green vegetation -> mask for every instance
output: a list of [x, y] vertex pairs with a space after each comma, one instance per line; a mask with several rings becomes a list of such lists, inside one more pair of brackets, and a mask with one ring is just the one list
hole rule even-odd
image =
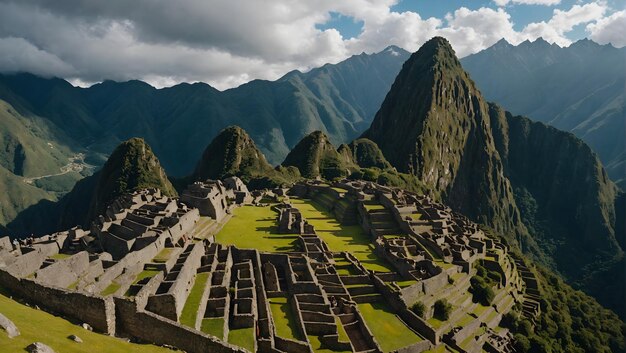
[[382, 185], [396, 187], [415, 192], [422, 193], [426, 190], [423, 184], [419, 179], [412, 175], [398, 172], [394, 169], [381, 169], [374, 167], [370, 168], [364, 168], [354, 171], [349, 177], [350, 179], [372, 181]]
[[56, 260], [60, 260], [68, 258], [72, 256], [73, 255], [68, 254], [58, 253], [59, 254], [55, 254], [51, 256], [50, 257], [50, 258]]
[[273, 320], [274, 320], [276, 332], [278, 336], [285, 338], [297, 340], [303, 340], [300, 330], [298, 330], [294, 313], [286, 297], [278, 297], [274, 298], [269, 298], [269, 302]]
[[180, 317], [180, 323], [190, 327], [195, 328], [196, 319], [199, 305], [210, 273], [204, 272], [196, 274], [195, 282], [190, 292]]
[[343, 351], [333, 350], [328, 348], [324, 346], [318, 336], [308, 336], [308, 339], [311, 347], [315, 353], [349, 353], [352, 351]]
[[418, 335], [404, 324], [404, 322], [398, 318], [389, 306], [383, 302], [369, 303], [357, 304], [360, 313], [361, 313], [366, 324], [380, 345], [384, 352], [389, 352], [423, 340], [423, 338]]
[[105, 288], [100, 294], [102, 296], [106, 296], [111, 295], [115, 293], [120, 289], [121, 285], [114, 281], [112, 281], [110, 285]]
[[412, 311], [418, 316], [423, 318], [425, 313], [426, 308], [422, 301], [418, 301], [411, 306], [410, 309]]
[[489, 306], [494, 299], [495, 295], [492, 289], [493, 282], [488, 281], [483, 277], [476, 275], [470, 279], [471, 286], [470, 291], [473, 295], [473, 301], [481, 304], [485, 306]]
[[391, 266], [378, 257], [374, 252], [374, 248], [369, 238], [360, 226], [346, 226], [342, 225], [326, 210], [319, 203], [309, 200], [295, 199], [291, 199], [291, 203], [300, 210], [303, 216], [310, 224], [314, 226], [317, 234], [321, 239], [325, 241], [331, 251], [338, 252], [345, 251], [356, 257], [363, 265], [367, 269], [380, 272], [388, 272], [392, 271]]
[[434, 312], [433, 317], [434, 317], [441, 321], [447, 321], [452, 310], [452, 305], [448, 303], [446, 299], [444, 298], [445, 299], [440, 299], [435, 302], [434, 305]]
[[616, 314], [600, 306], [594, 299], [580, 291], [576, 291], [566, 284], [558, 277], [543, 269], [539, 268], [537, 275], [542, 290], [541, 313], [534, 330], [528, 321], [520, 318], [518, 314], [504, 315], [500, 325], [510, 328], [516, 338], [524, 336], [526, 340], [520, 339], [518, 343], [521, 352], [533, 352], [572, 353], [595, 352], [603, 353], [622, 352], [626, 350], [626, 342], [624, 338], [626, 333], [626, 324], [618, 318]]
[[277, 213], [269, 207], [262, 207], [246, 205], [246, 206], [235, 208], [231, 219], [216, 235], [216, 241], [222, 244], [229, 245], [233, 245], [239, 248], [257, 249], [261, 251], [280, 252], [293, 251], [297, 240], [297, 236], [288, 234], [279, 234], [277, 231]]
[[228, 342], [230, 343], [246, 349], [251, 352], [254, 352], [255, 341], [255, 337], [254, 328], [250, 328], [232, 329], [229, 330], [228, 338]]
[[164, 248], [161, 252], [154, 257], [153, 262], [158, 263], [164, 263], [168, 261], [173, 250], [173, 248]]
[[[39, 341], [53, 348], [56, 352], [71, 353], [83, 353], [88, 346], [89, 352], [98, 353], [147, 353], [172, 352], [168, 349], [151, 345], [133, 344], [117, 338], [88, 331], [59, 317], [54, 316], [43, 311], [31, 308], [10, 299], [8, 293], [0, 288], [0, 306], [2, 313], [17, 326], [21, 334], [13, 339], [7, 339], [5, 333], [0, 331], [0, 352], [23, 352], [27, 346], [34, 342]], [[67, 337], [71, 335], [77, 335], [85, 342], [79, 345]]]
[[251, 189], [270, 188], [291, 183], [298, 180], [300, 176], [298, 172], [288, 168], [276, 170], [267, 162], [264, 155], [257, 147], [246, 131], [237, 126], [230, 126], [220, 132], [206, 148], [192, 176], [193, 180], [222, 179], [232, 176], [239, 176]]
[[92, 198], [89, 216], [90, 219], [103, 212], [111, 201], [122, 194], [145, 188], [159, 188], [165, 196], [177, 196], [177, 193], [150, 147], [142, 138], [132, 138], [119, 145], [113, 152], [99, 173], [98, 183]]
[[292, 166], [297, 167], [303, 177], [308, 178], [315, 178], [320, 176], [327, 180], [333, 180], [339, 178], [348, 176], [350, 171], [358, 168], [354, 163], [349, 155], [338, 152], [324, 133], [320, 131], [315, 131], [303, 138], [289, 153], [282, 164], [284, 166]]
[[224, 335], [224, 318], [220, 317], [218, 318], [206, 318], [202, 319], [201, 328], [200, 330], [205, 333], [218, 337], [219, 339], [223, 339]]

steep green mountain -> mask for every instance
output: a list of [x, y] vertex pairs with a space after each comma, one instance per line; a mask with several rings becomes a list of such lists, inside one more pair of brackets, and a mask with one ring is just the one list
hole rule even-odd
[[[407, 60], [370, 127], [363, 135], [378, 144], [388, 161], [401, 172], [414, 174], [426, 187], [462, 213], [490, 226], [500, 233], [507, 234], [509, 239], [519, 238], [527, 234], [516, 206], [512, 189], [508, 180], [502, 177], [503, 167], [495, 147], [493, 137], [489, 129], [490, 121], [487, 104], [467, 74], [463, 70], [450, 45], [444, 38], [436, 37], [426, 43]], [[527, 243], [532, 246], [532, 240], [528, 239]]]
[[27, 111], [44, 118], [95, 154], [109, 154], [122, 141], [135, 136], [144, 138], [151, 146], [171, 175], [181, 177], [190, 174], [206, 146], [222, 130], [231, 125], [238, 125], [247, 130], [270, 163], [275, 165], [282, 161], [292, 147], [305, 135], [316, 130], [324, 131], [335, 144], [351, 141], [368, 126], [408, 53], [398, 47], [391, 47], [379, 53], [356, 55], [338, 64], [324, 66], [305, 73], [294, 71], [275, 81], [255, 80], [236, 88], [220, 91], [202, 83], [178, 85], [160, 90], [138, 80], [120, 83], [107, 81], [85, 89], [71, 86], [68, 82], [58, 79], [45, 79], [26, 74], [0, 75], [0, 98]]
[[362, 168], [371, 168], [373, 167], [381, 169], [390, 169], [391, 167], [390, 163], [385, 158], [379, 147], [371, 140], [364, 138], [360, 138], [353, 141], [349, 144], [349, 148], [352, 159]]
[[563, 49], [540, 38], [534, 42], [526, 41], [514, 47], [503, 39], [491, 47], [462, 59], [463, 66], [471, 75], [487, 99], [497, 102], [512, 113], [528, 116], [574, 134], [582, 139], [598, 154], [611, 178], [623, 187], [626, 176], [626, 140], [624, 134], [626, 123], [624, 116], [626, 109], [626, 67], [624, 63], [626, 48], [616, 48], [609, 44], [600, 45], [586, 38]]
[[292, 166], [297, 168], [302, 176], [306, 178], [315, 178], [320, 177], [330, 180], [350, 175], [355, 166], [349, 155], [345, 153], [345, 146], [342, 153], [338, 152], [325, 134], [320, 131], [315, 131], [305, 137], [290, 151], [282, 165], [287, 167]]
[[177, 196], [176, 191], [169, 180], [159, 161], [152, 151], [149, 145], [141, 138], [132, 138], [118, 145], [102, 168], [97, 174], [98, 180], [90, 205], [90, 218], [102, 212], [112, 200], [121, 195], [135, 190], [154, 187], [160, 189], [165, 196]]
[[165, 196], [177, 196], [177, 193], [150, 147], [142, 138], [132, 138], [118, 145], [102, 168], [91, 176], [86, 177], [75, 184], [72, 190], [56, 202], [43, 200], [22, 211], [7, 227], [14, 235], [23, 236], [30, 234], [42, 235], [80, 225], [86, 228], [97, 215], [102, 213], [113, 199], [122, 194], [145, 188], [159, 188]]
[[[616, 187], [609, 179], [600, 162], [590, 148], [573, 135], [521, 117], [514, 117], [495, 105], [486, 102], [455, 56], [446, 39], [434, 38], [412, 55], [398, 76], [369, 129], [363, 134], [379, 145], [384, 155], [397, 169], [417, 176], [434, 194], [461, 212], [503, 234], [509, 242], [560, 272], [568, 281], [593, 294], [591, 282], [614, 270], [624, 254], [615, 237], [616, 218], [625, 217], [615, 212]], [[606, 305], [623, 314], [623, 303], [602, 301]]]
[[290, 182], [299, 174], [285, 170], [276, 170], [266, 161], [265, 157], [245, 130], [237, 126], [230, 126], [222, 131], [209, 145], [205, 150], [191, 178], [193, 180], [222, 179], [231, 176], [237, 176], [252, 187], [273, 187]]
[[31, 115], [24, 115], [15, 107], [4, 101], [0, 100], [0, 193], [4, 196], [0, 197], [0, 224], [4, 225], [14, 218], [21, 211], [43, 199], [54, 200], [59, 196], [69, 191], [75, 182], [90, 172], [77, 152], [81, 150], [64, 134], [45, 119]]

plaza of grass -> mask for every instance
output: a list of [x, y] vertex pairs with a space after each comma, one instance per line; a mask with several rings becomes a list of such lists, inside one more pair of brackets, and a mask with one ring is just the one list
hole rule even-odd
[[[232, 217], [215, 236], [215, 241], [225, 245], [233, 245], [240, 248], [254, 248], [261, 251], [276, 252], [284, 252], [297, 251], [297, 235], [278, 233], [277, 214], [269, 205], [265, 207], [246, 205], [233, 210]], [[291, 198], [290, 202], [300, 211], [309, 224], [313, 225], [317, 234], [333, 252], [348, 252], [357, 258], [366, 269], [378, 272], [392, 272], [390, 265], [374, 254], [374, 248], [368, 236], [359, 225], [345, 226], [340, 224], [331, 213], [326, 210], [318, 203], [305, 199]], [[384, 351], [391, 351], [424, 339], [406, 326], [384, 302], [361, 304], [358, 307], [365, 321]], [[296, 328], [295, 317], [285, 298], [271, 298], [269, 302], [278, 335], [289, 339], [304, 340]], [[346, 259], [337, 259], [337, 269], [340, 274], [356, 274], [355, 270]], [[318, 337], [308, 336], [308, 340], [315, 352], [333, 352], [321, 344]], [[202, 330], [209, 333], [221, 332], [222, 321], [209, 324]], [[341, 324], [338, 324], [340, 339], [349, 340]]]

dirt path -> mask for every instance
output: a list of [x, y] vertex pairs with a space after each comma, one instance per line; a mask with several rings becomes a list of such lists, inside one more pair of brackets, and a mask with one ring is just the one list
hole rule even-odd
[[84, 169], [92, 167], [92, 166], [84, 162], [85, 155], [83, 153], [79, 153], [69, 158], [69, 163], [66, 165], [61, 167], [59, 173], [46, 175], [35, 177], [24, 178], [23, 181], [28, 184], [33, 184], [37, 180], [43, 179], [45, 178], [63, 175], [73, 171], [79, 173], [83, 171]]

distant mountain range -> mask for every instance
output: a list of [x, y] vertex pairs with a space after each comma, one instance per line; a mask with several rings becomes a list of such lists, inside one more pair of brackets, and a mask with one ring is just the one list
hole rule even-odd
[[611, 178], [624, 188], [626, 182], [626, 48], [616, 48], [609, 44], [602, 46], [586, 38], [563, 48], [539, 38], [535, 42], [526, 41], [516, 46], [502, 40], [491, 47], [462, 59], [461, 62], [488, 100], [496, 102], [512, 113], [528, 116], [535, 120], [547, 123], [562, 130], [571, 132], [585, 141], [599, 155]]

